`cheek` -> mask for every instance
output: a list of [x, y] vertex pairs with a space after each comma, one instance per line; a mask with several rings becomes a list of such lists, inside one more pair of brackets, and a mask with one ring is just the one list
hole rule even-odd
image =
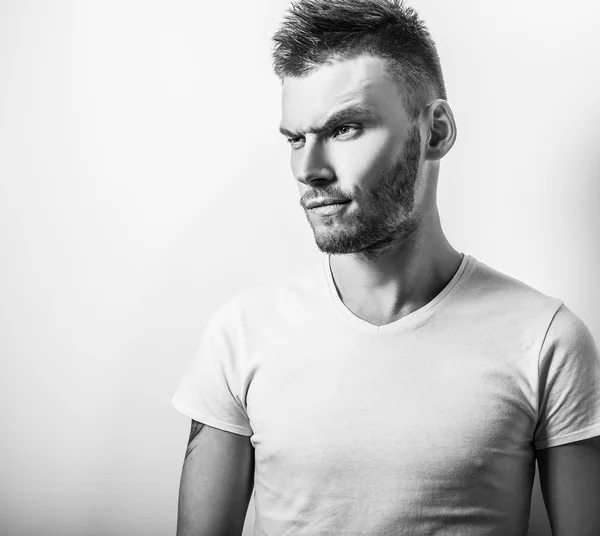
[[398, 156], [398, 142], [393, 138], [383, 133], [374, 132], [366, 134], [355, 140], [336, 144], [332, 147], [331, 156], [338, 178], [344, 182], [353, 184], [359, 189], [367, 188], [379, 177], [381, 173], [394, 163]]

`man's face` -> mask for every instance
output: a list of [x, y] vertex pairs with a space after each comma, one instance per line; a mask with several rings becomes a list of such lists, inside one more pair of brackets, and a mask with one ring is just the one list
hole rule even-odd
[[[344, 60], [323, 66], [301, 78], [283, 78], [283, 113], [281, 129], [291, 143], [291, 167], [298, 184], [301, 197], [300, 202], [313, 231], [317, 245], [323, 253], [344, 254], [380, 250], [391, 244], [400, 244], [411, 236], [418, 226], [415, 212], [415, 189], [420, 167], [420, 136], [418, 124], [410, 124], [396, 83], [385, 73], [383, 60], [369, 56], [361, 56], [351, 60]], [[309, 208], [312, 202], [323, 199], [345, 200], [345, 203], [319, 208]]]

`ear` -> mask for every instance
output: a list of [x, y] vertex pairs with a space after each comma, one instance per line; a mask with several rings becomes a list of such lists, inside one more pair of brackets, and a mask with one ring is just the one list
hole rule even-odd
[[424, 156], [425, 160], [439, 160], [445, 156], [450, 150], [454, 144], [457, 133], [457, 129], [452, 110], [447, 102], [441, 99], [437, 99], [426, 108], [425, 113], [426, 141]]

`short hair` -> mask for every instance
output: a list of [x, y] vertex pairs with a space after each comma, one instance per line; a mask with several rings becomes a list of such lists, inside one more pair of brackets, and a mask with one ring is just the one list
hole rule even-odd
[[273, 70], [282, 81], [285, 76], [302, 77], [320, 66], [342, 59], [351, 59], [363, 54], [379, 57], [385, 60], [387, 74], [397, 83], [409, 116], [413, 121], [418, 117], [420, 109], [436, 98], [447, 100], [447, 96], [440, 62], [435, 44], [423, 22], [414, 9], [404, 6], [403, 0], [295, 0], [287, 10], [280, 27], [273, 37]]

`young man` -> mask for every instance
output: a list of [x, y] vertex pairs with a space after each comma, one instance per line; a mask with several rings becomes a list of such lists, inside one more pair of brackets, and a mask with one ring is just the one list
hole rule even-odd
[[536, 458], [550, 521], [555, 535], [588, 536], [600, 534], [600, 357], [589, 330], [564, 304], [453, 249], [443, 233], [435, 202], [440, 161], [455, 143], [456, 128], [433, 41], [414, 11], [387, 0], [303, 0], [292, 6], [275, 38], [275, 71], [282, 81], [283, 99], [281, 130], [291, 144], [291, 168], [299, 186], [300, 201], [323, 256], [323, 265], [245, 290], [220, 308], [209, 321], [200, 350], [182, 380], [172, 404], [193, 420], [181, 481], [178, 524], [178, 535], [240, 535], [254, 485], [257, 536], [386, 535], [526, 536]]

